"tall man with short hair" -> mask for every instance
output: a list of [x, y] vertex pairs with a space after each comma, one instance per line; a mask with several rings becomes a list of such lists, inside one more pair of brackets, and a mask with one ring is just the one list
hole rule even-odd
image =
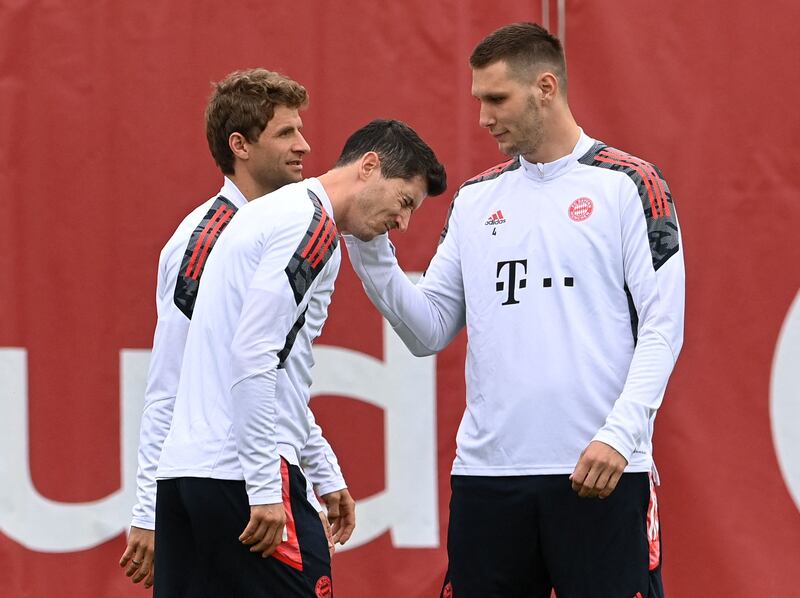
[[304, 374], [290, 364], [293, 354], [310, 355], [310, 343], [323, 326], [340, 261], [338, 229], [368, 240], [393, 228], [405, 230], [412, 213], [426, 197], [445, 191], [445, 172], [432, 151], [413, 130], [399, 121], [378, 120], [356, 131], [347, 141], [338, 163], [323, 176], [288, 185], [241, 208], [205, 264], [202, 293], [198, 296], [188, 336], [171, 428], [165, 441], [158, 468], [156, 596], [188, 596], [197, 579], [208, 596], [245, 596], [255, 598], [317, 597], [331, 595], [330, 560], [321, 523], [305, 500], [304, 480], [297, 464], [308, 433], [308, 393], [298, 391], [297, 377]]
[[[159, 262], [157, 293], [158, 320], [153, 345], [141, 427], [137, 484], [137, 500], [127, 546], [120, 563], [135, 584], [144, 580], [147, 587], [153, 584], [156, 487], [155, 474], [163, 443], [170, 426], [186, 338], [205, 264], [218, 239], [236, 212], [250, 200], [302, 179], [302, 161], [310, 149], [301, 132], [302, 122], [299, 113], [308, 104], [308, 95], [304, 87], [285, 76], [262, 68], [233, 72], [216, 84], [205, 111], [207, 139], [211, 153], [225, 177], [223, 187], [217, 195], [196, 208], [184, 219], [162, 251]], [[348, 492], [336, 458], [308, 410], [309, 434], [301, 453], [306, 474], [325, 503], [334, 527], [332, 541], [346, 542], [354, 527], [354, 503]], [[294, 354], [290, 363], [301, 374], [310, 368], [310, 355]], [[309, 376], [298, 375], [298, 392], [308, 392]], [[313, 490], [309, 488], [309, 501], [318, 508]]]
[[684, 271], [678, 223], [670, 190], [656, 166], [588, 137], [576, 123], [568, 106], [566, 65], [560, 42], [537, 24], [519, 23], [502, 27], [482, 40], [471, 55], [472, 95], [480, 102], [480, 121], [511, 159], [463, 183], [454, 201], [438, 248], [423, 278], [415, 286], [401, 273], [386, 235], [367, 242], [347, 238], [349, 256], [371, 299], [416, 356], [440, 352], [466, 324], [468, 338], [466, 411], [458, 432], [448, 535], [449, 566], [442, 597], [548, 598], [554, 588], [559, 598], [662, 597], [660, 539], [652, 454], [653, 423], [683, 340]]

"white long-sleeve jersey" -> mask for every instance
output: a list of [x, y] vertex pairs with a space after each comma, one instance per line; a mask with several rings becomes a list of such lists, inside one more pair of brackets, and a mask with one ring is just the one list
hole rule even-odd
[[333, 210], [321, 184], [315, 178], [283, 187], [240, 208], [207, 261], [203, 275], [203, 291], [197, 298], [186, 344], [171, 427], [164, 443], [156, 478], [199, 477], [245, 481], [250, 504], [273, 504], [281, 502], [280, 455], [296, 465], [309, 438], [308, 399], [308, 369], [304, 366], [312, 362], [310, 340], [317, 336], [324, 322], [340, 261], [336, 228], [330, 215]]
[[[235, 212], [248, 203], [234, 183], [226, 177], [219, 193], [199, 206], [186, 216], [162, 250], [159, 260], [156, 298], [158, 318], [150, 361], [140, 433], [137, 480], [137, 502], [133, 509], [132, 525], [146, 529], [155, 529], [156, 471], [164, 440], [170, 427], [187, 335], [201, 276], [210, 251]], [[315, 421], [312, 412], [308, 410], [309, 438], [301, 454], [305, 474], [319, 494], [323, 495], [346, 487], [336, 457]], [[298, 371], [295, 382], [308, 388], [310, 381], [309, 371], [313, 364], [310, 351], [292, 352], [286, 367]], [[326, 308], [315, 304], [309, 311], [312, 319], [324, 318]], [[303, 344], [312, 342], [311, 328], [320, 329], [320, 324], [303, 329]]]
[[527, 475], [572, 473], [582, 450], [594, 439], [611, 445], [629, 461], [626, 471], [641, 472], [651, 470], [653, 422], [683, 341], [684, 269], [677, 217], [668, 186], [655, 166], [596, 141], [582, 133], [573, 153], [549, 164], [532, 164], [519, 157], [465, 182], [454, 199], [441, 242], [423, 278], [413, 286], [399, 268], [386, 234], [366, 243], [346, 236], [350, 259], [370, 298], [416, 356], [441, 351], [465, 324], [467, 328], [466, 411], [459, 427], [453, 473], [467, 475]]

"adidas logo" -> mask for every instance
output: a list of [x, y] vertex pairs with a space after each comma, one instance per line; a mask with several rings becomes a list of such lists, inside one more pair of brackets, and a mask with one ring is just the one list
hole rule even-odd
[[489, 216], [489, 217], [485, 223], [485, 225], [493, 225], [495, 226], [507, 222], [503, 215], [501, 210], [498, 211]]

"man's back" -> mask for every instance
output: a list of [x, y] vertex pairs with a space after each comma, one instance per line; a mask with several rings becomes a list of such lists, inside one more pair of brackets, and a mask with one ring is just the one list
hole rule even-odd
[[[252, 432], [294, 464], [308, 434], [306, 410], [307, 400], [289, 381], [282, 366], [288, 356], [312, 296], [319, 295], [326, 308], [340, 261], [333, 225], [325, 226], [331, 210], [321, 186], [314, 179], [289, 186], [244, 206], [216, 246], [203, 274], [203, 293], [198, 297], [188, 337], [172, 428], [165, 444], [158, 477], [200, 476], [221, 479], [252, 479], [262, 494], [276, 492], [277, 460], [257, 463], [248, 471], [248, 461], [238, 454], [250, 440], [237, 435], [231, 402], [232, 388], [271, 371], [276, 376], [266, 384], [268, 394], [265, 430], [253, 426]], [[327, 237], [312, 238], [318, 228], [325, 229]], [[298, 256], [309, 245], [306, 256]]]
[[[195, 283], [192, 294], [185, 288], [180, 297], [176, 297], [176, 282], [182, 274], [188, 274], [183, 264], [188, 245], [191, 250], [190, 240], [198, 229], [202, 232], [206, 229], [203, 225], [213, 206], [224, 201], [232, 213], [247, 201], [227, 177], [219, 193], [193, 209], [178, 226], [161, 251], [159, 259], [156, 297], [158, 318], [151, 357], [142, 419], [139, 464], [137, 475], [137, 502], [133, 511], [133, 524], [142, 528], [152, 530], [155, 525], [155, 501], [156, 489], [155, 474], [163, 441], [168, 432], [178, 385], [191, 312], [193, 308], [203, 264], [196, 259], [191, 264], [191, 272], [187, 279]], [[205, 235], [194, 247], [205, 251], [207, 257], [216, 239]], [[220, 234], [224, 227], [219, 226], [216, 231]]]

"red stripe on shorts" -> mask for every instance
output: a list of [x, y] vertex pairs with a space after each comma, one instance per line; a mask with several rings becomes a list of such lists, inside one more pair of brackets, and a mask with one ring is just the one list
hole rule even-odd
[[658, 510], [658, 503], [653, 480], [652, 475], [650, 477], [650, 501], [648, 507], [646, 522], [649, 548], [649, 570], [652, 571], [658, 567], [661, 558], [660, 547], [660, 524]]
[[290, 483], [288, 465], [285, 460], [281, 457], [282, 494], [283, 504], [286, 515], [286, 524], [287, 540], [281, 543], [276, 549], [271, 556], [291, 567], [303, 572], [303, 565], [291, 503], [290, 494]]

